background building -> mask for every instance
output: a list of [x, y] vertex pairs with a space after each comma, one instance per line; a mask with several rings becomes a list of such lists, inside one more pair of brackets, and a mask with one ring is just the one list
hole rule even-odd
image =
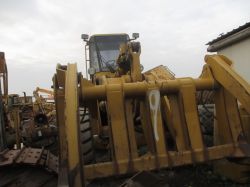
[[222, 54], [226, 56], [232, 60], [233, 62], [233, 66], [238, 73], [246, 80], [250, 83], [250, 22], [247, 23], [225, 34], [220, 35], [219, 37], [207, 43], [209, 46], [207, 49], [208, 52], [217, 52], [218, 54]]

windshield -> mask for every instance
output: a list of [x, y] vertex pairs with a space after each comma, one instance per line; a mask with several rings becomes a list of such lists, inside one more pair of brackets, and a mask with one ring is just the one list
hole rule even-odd
[[90, 67], [95, 68], [96, 72], [105, 71], [114, 71], [115, 64], [119, 54], [119, 48], [121, 43], [125, 43], [129, 40], [128, 35], [122, 34], [124, 35], [114, 35], [98, 36], [94, 36], [90, 38], [90, 43], [89, 41], [90, 49], [89, 47], [90, 53]]

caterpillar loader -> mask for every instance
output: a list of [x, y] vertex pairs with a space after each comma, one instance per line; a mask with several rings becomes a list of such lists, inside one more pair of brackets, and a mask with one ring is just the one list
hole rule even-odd
[[[174, 74], [164, 66], [159, 66], [143, 74], [143, 68], [140, 62], [141, 46], [137, 39], [140, 34], [134, 33], [132, 39], [126, 34], [111, 34], [93, 35], [89, 39], [88, 35], [82, 35], [82, 39], [86, 42], [85, 48], [86, 66], [90, 78], [85, 78], [77, 70], [77, 64], [58, 65], [53, 79], [60, 147], [59, 156], [59, 186], [68, 186], [73, 187], [84, 186], [92, 179], [108, 177], [139, 172], [199, 163], [226, 158], [237, 160], [248, 158], [250, 154], [249, 142], [246, 137], [247, 132], [244, 130], [242, 121], [239, 111], [239, 106], [243, 107], [246, 114], [250, 114], [250, 85], [236, 73], [231, 66], [232, 62], [227, 57], [220, 55], [206, 55], [202, 75], [198, 78], [175, 78]], [[201, 118], [202, 114], [201, 106], [208, 110], [200, 97], [205, 93], [212, 93], [214, 109], [210, 113], [214, 122], [207, 125]], [[210, 127], [213, 138], [211, 143], [207, 139], [207, 131]]]

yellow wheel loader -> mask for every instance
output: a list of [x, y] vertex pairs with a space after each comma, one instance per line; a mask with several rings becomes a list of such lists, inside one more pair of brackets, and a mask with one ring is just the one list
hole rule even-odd
[[[198, 163], [227, 158], [239, 160], [249, 157], [250, 149], [246, 136], [245, 129], [239, 111], [239, 105], [245, 110], [246, 116], [250, 114], [250, 85], [236, 73], [231, 66], [231, 61], [223, 55], [205, 55], [205, 63], [201, 76], [197, 78], [175, 78], [173, 73], [164, 66], [159, 66], [142, 74], [143, 68], [140, 62], [141, 44], [135, 40], [139, 37], [139, 33], [134, 33], [132, 39], [126, 34], [108, 34], [94, 35], [89, 38], [87, 34], [82, 35], [82, 39], [86, 42], [85, 49], [87, 79], [78, 73], [76, 64], [58, 65], [53, 79], [60, 147], [59, 154], [59, 185], [66, 185], [72, 187], [85, 186], [86, 181], [94, 179], [139, 172]], [[212, 93], [213, 101], [211, 110], [201, 103], [203, 93]], [[206, 124], [202, 118], [201, 104], [205, 106], [205, 110], [211, 114], [212, 122]], [[209, 143], [206, 137], [209, 127], [213, 138]]]

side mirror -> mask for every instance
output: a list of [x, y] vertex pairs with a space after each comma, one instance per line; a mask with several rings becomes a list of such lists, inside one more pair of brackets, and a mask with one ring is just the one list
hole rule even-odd
[[88, 41], [89, 35], [85, 34], [82, 34], [81, 37], [81, 39], [85, 40], [83, 41]]
[[133, 39], [135, 39], [139, 38], [139, 33], [133, 33], [132, 36]]
[[141, 73], [144, 69], [144, 67], [141, 63], [140, 67]]

